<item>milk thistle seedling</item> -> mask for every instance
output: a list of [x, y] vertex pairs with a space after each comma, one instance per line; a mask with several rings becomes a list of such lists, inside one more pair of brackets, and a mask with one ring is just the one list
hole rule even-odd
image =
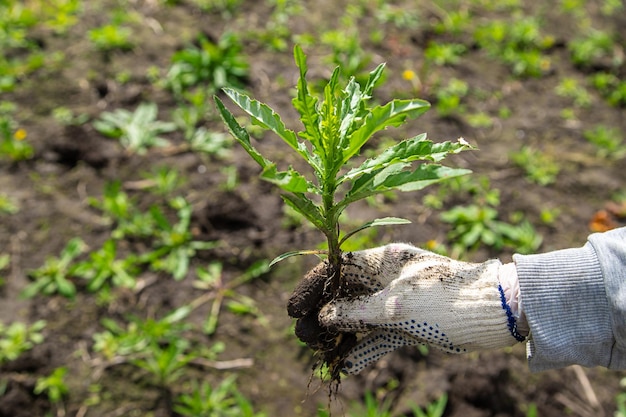
[[[317, 292], [323, 292], [322, 300], [327, 301], [338, 296], [349, 296], [341, 281], [342, 244], [355, 233], [369, 227], [385, 225], [408, 223], [406, 219], [392, 218], [375, 219], [341, 236], [339, 219], [342, 212], [353, 203], [374, 195], [391, 191], [415, 191], [447, 178], [467, 174], [468, 170], [450, 168], [437, 164], [447, 156], [471, 148], [465, 141], [434, 143], [421, 134], [393, 145], [378, 155], [361, 162], [359, 166], [353, 163], [364, 145], [379, 131], [404, 124], [408, 118], [418, 117], [428, 110], [429, 103], [419, 99], [395, 99], [383, 105], [367, 106], [373, 90], [384, 70], [384, 63], [372, 70], [363, 87], [353, 76], [342, 89], [339, 84], [340, 68], [335, 69], [324, 89], [322, 100], [312, 95], [306, 80], [307, 68], [306, 56], [297, 45], [294, 50], [295, 61], [300, 73], [296, 95], [292, 102], [299, 115], [304, 129], [297, 133], [287, 128], [279, 116], [273, 109], [241, 92], [227, 88], [222, 91], [253, 119], [253, 123], [276, 134], [311, 167], [314, 174], [311, 178], [291, 167], [282, 171], [252, 145], [248, 132], [241, 126], [219, 98], [215, 97], [217, 107], [225, 123], [235, 138], [262, 168], [261, 178], [278, 186], [283, 192], [282, 197], [286, 204], [302, 215], [325, 235], [328, 244], [327, 257], [327, 282]], [[319, 251], [299, 250], [279, 255], [272, 264], [293, 255], [320, 253]], [[325, 362], [336, 360], [339, 353], [324, 357]], [[338, 377], [338, 369], [331, 367], [331, 372]]]

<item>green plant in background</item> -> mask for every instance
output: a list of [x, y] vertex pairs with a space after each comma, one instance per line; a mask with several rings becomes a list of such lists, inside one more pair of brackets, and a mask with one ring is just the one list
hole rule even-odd
[[178, 414], [188, 417], [201, 417], [212, 416], [219, 417], [223, 416], [254, 417], [266, 417], [267, 414], [254, 411], [253, 406], [250, 401], [243, 396], [239, 391], [236, 384], [236, 375], [230, 375], [218, 384], [214, 386], [205, 381], [199, 384], [197, 380], [192, 381], [191, 392], [179, 395], [176, 399], [173, 409]]
[[260, 313], [255, 304], [254, 300], [236, 292], [236, 288], [257, 278], [269, 271], [269, 265], [267, 261], [262, 260], [253, 264], [243, 273], [232, 279], [227, 281], [223, 273], [223, 265], [219, 262], [212, 262], [204, 268], [199, 268], [196, 270], [198, 278], [193, 284], [195, 288], [207, 291], [205, 294], [193, 302], [192, 305], [197, 306], [209, 301], [212, 302], [209, 313], [203, 325], [203, 331], [209, 335], [215, 333], [218, 325], [219, 317], [222, 306], [228, 298], [229, 300], [226, 306], [231, 312], [238, 314], [251, 314], [260, 317]]
[[[616, 409], [614, 417], [626, 417], [626, 392], [622, 391], [615, 397]], [[620, 381], [620, 387], [624, 390], [626, 390], [626, 378], [622, 378]]]
[[100, 119], [93, 122], [94, 129], [107, 136], [118, 139], [124, 148], [125, 148], [131, 153], [145, 154], [148, 149], [155, 146], [166, 146], [170, 143], [165, 139], [159, 136], [163, 133], [171, 132], [176, 129], [176, 124], [169, 122], [165, 122], [157, 120], [158, 109], [156, 103], [142, 103], [132, 113], [124, 109], [117, 109], [112, 112], [105, 112], [100, 115]]
[[73, 282], [69, 279], [74, 273], [76, 266], [75, 259], [86, 251], [87, 246], [81, 238], [72, 238], [66, 245], [58, 257], [48, 257], [42, 266], [29, 272], [29, 277], [34, 281], [25, 287], [21, 294], [24, 298], [31, 298], [39, 294], [50, 295], [57, 293], [67, 298], [73, 298], [76, 293], [76, 288]]
[[621, 130], [603, 125], [598, 125], [590, 129], [583, 130], [583, 137], [596, 147], [597, 155], [602, 158], [613, 159], [619, 159], [626, 156], [626, 143], [624, 143], [623, 136]]
[[460, 57], [465, 53], [467, 49], [465, 45], [456, 43], [448, 43], [430, 42], [424, 52], [425, 59], [434, 64], [439, 66], [456, 64], [460, 61]]
[[154, 234], [155, 240], [153, 244], [154, 250], [140, 257], [143, 262], [148, 262], [153, 269], [171, 273], [175, 280], [181, 280], [186, 276], [191, 258], [200, 250], [208, 250], [216, 247], [219, 243], [193, 240], [193, 235], [190, 229], [190, 225], [192, 209], [190, 204], [182, 197], [177, 197], [168, 202], [175, 211], [179, 222], [171, 224], [161, 210], [154, 206], [150, 209], [150, 213], [156, 227]]
[[0, 192], [0, 215], [5, 214], [11, 215], [16, 213], [19, 211], [19, 207], [15, 201], [10, 196]]
[[[326, 236], [328, 245], [329, 273], [332, 290], [339, 287], [341, 245], [353, 234], [368, 227], [408, 222], [402, 219], [388, 218], [371, 221], [340, 237], [339, 216], [350, 204], [377, 194], [392, 191], [415, 191], [447, 178], [467, 174], [468, 170], [448, 168], [437, 164], [449, 154], [470, 148], [464, 141], [436, 143], [427, 140], [424, 134], [402, 141], [375, 157], [364, 161], [358, 166], [348, 170], [348, 166], [374, 134], [390, 126], [400, 126], [410, 117], [418, 117], [428, 109], [428, 103], [420, 99], [394, 100], [384, 105], [368, 107], [367, 103], [377, 82], [382, 75], [384, 63], [371, 72], [364, 88], [352, 77], [343, 89], [339, 86], [339, 68], [335, 69], [324, 89], [323, 102], [311, 94], [306, 79], [307, 68], [306, 57], [297, 45], [294, 50], [295, 60], [300, 72], [296, 95], [292, 103], [300, 115], [304, 130], [297, 134], [286, 127], [278, 114], [268, 106], [232, 89], [224, 89], [225, 93], [259, 125], [275, 133], [313, 169], [315, 182], [291, 167], [281, 172], [275, 163], [266, 158], [253, 147], [248, 134], [217, 96], [215, 101], [225, 123], [233, 135], [249, 154], [264, 169], [260, 177], [280, 187], [284, 201], [302, 215]], [[279, 256], [275, 262], [292, 255], [311, 253], [311, 251], [295, 251]], [[409, 169], [414, 161], [427, 161], [433, 163], [419, 163], [414, 170]], [[319, 202], [307, 195], [320, 196]]]
[[0, 158], [9, 160], [14, 162], [26, 160], [32, 158], [34, 154], [34, 150], [31, 144], [26, 140], [27, 136], [27, 132], [24, 128], [19, 128], [16, 123], [11, 114], [12, 109], [0, 111]]
[[39, 320], [30, 325], [19, 322], [14, 322], [7, 325], [0, 321], [0, 365], [18, 358], [23, 353], [32, 349], [35, 345], [40, 344], [45, 340], [42, 332], [46, 326], [45, 320]]
[[423, 409], [417, 406], [412, 406], [413, 416], [416, 417], [442, 417], [445, 411], [448, 399], [447, 393], [443, 393], [440, 397], [429, 404]]
[[538, 77], [544, 75], [551, 67], [550, 58], [543, 52], [554, 44], [554, 38], [542, 35], [539, 19], [532, 17], [523, 17], [515, 18], [513, 22], [509, 20], [492, 20], [477, 27], [474, 33], [474, 37], [479, 46], [491, 56], [500, 60], [507, 65], [515, 76], [524, 77]]
[[[4, 272], [10, 266], [11, 258], [9, 254], [0, 254], [0, 274]], [[0, 275], [0, 287], [2, 287], [6, 282], [6, 280], [3, 275]]]
[[518, 151], [510, 153], [511, 160], [525, 171], [527, 179], [542, 186], [546, 186], [555, 182], [561, 168], [556, 159], [551, 155], [529, 146], [524, 146]]
[[606, 71], [601, 71], [595, 73], [589, 77], [591, 83], [607, 101], [610, 105], [618, 107], [626, 106], [626, 81], [622, 80], [614, 74]]
[[569, 77], [564, 77], [559, 82], [555, 90], [559, 96], [565, 97], [573, 100], [575, 106], [586, 108], [592, 104], [592, 99], [591, 95], [575, 78]]
[[623, 55], [615, 53], [616, 49], [615, 42], [612, 35], [604, 31], [595, 29], [586, 30], [586, 31], [567, 45], [571, 55], [573, 63], [581, 67], [588, 68], [602, 64], [611, 67], [617, 67], [623, 63]]
[[134, 45], [132, 41], [132, 29], [113, 23], [111, 24], [107, 24], [100, 27], [89, 30], [87, 34], [89, 39], [98, 50], [105, 52], [110, 52], [115, 50], [128, 51], [133, 49]]
[[101, 248], [89, 254], [89, 259], [77, 264], [73, 272], [78, 277], [85, 279], [87, 282], [87, 290], [91, 292], [95, 292], [100, 290], [106, 286], [134, 288], [136, 283], [136, 276], [139, 272], [137, 256], [131, 255], [123, 259], [117, 259], [117, 245], [116, 240], [110, 239], [105, 242]]
[[174, 54], [171, 59], [172, 63], [166, 76], [166, 83], [175, 95], [180, 97], [185, 91], [195, 86], [204, 85], [212, 92], [224, 87], [232, 87], [241, 88], [245, 86], [248, 79], [249, 65], [241, 51], [242, 45], [239, 38], [233, 33], [226, 33], [215, 43], [202, 35], [198, 37], [197, 45], [192, 45]]
[[464, 110], [461, 100], [469, 93], [469, 85], [465, 81], [454, 78], [448, 81], [447, 85], [437, 89], [436, 96], [437, 100], [435, 104], [436, 109], [439, 115], [443, 117], [449, 116], [456, 113], [462, 113]]
[[59, 404], [68, 393], [69, 389], [65, 381], [65, 377], [68, 371], [67, 367], [59, 367], [54, 369], [54, 370], [50, 375], [38, 378], [33, 392], [37, 395], [45, 393], [47, 397], [52, 404]]
[[453, 243], [453, 257], [460, 257], [482, 245], [494, 248], [498, 250], [504, 247], [509, 247], [522, 254], [535, 252], [541, 244], [543, 238], [538, 235], [531, 223], [522, 218], [510, 223], [499, 220], [499, 213], [496, 207], [474, 203], [469, 205], [461, 206], [456, 206], [442, 213], [441, 220], [452, 225], [452, 229], [448, 234], [448, 240]]

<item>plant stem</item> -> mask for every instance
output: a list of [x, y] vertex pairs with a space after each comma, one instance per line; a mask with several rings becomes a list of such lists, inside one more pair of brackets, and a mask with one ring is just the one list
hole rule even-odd
[[335, 182], [331, 180], [325, 182], [323, 197], [324, 212], [326, 216], [327, 225], [325, 233], [328, 241], [328, 253], [329, 267], [328, 272], [329, 282], [327, 288], [334, 297], [341, 285], [341, 251], [339, 243], [339, 228], [337, 208], [334, 202], [334, 195], [336, 188]]

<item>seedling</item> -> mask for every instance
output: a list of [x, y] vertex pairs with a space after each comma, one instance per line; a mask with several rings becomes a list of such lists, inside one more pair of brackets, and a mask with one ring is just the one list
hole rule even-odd
[[27, 298], [31, 298], [38, 294], [51, 295], [57, 293], [67, 298], [73, 298], [77, 292], [74, 283], [69, 279], [74, 273], [76, 266], [74, 262], [77, 257], [86, 251], [87, 246], [83, 240], [79, 238], [74, 238], [70, 240], [62, 251], [59, 257], [49, 257], [46, 261], [43, 266], [30, 272], [29, 275], [34, 281], [23, 289], [21, 296]]
[[510, 156], [513, 162], [524, 170], [529, 181], [545, 186], [554, 183], [561, 168], [559, 164], [553, 156], [549, 154], [533, 148], [529, 146], [524, 146], [521, 150], [511, 153]]
[[113, 112], [106, 112], [102, 113], [99, 120], [94, 121], [93, 125], [96, 130], [107, 136], [119, 139], [124, 148], [130, 153], [144, 154], [150, 148], [156, 146], [165, 146], [169, 144], [167, 140], [159, 136], [163, 133], [171, 132], [176, 129], [176, 124], [169, 122], [165, 122], [157, 120], [157, 113], [158, 111], [156, 103], [143, 103], [138, 106], [136, 110], [132, 113], [124, 109], [117, 109]]
[[87, 290], [91, 292], [95, 292], [106, 286], [134, 288], [138, 271], [138, 261], [136, 256], [132, 256], [122, 259], [117, 259], [117, 244], [115, 240], [109, 238], [99, 250], [90, 253], [89, 260], [84, 261], [76, 265], [74, 272], [75, 275], [84, 279], [87, 281]]
[[175, 95], [179, 96], [192, 87], [204, 84], [213, 92], [223, 87], [244, 87], [247, 81], [249, 66], [245, 58], [241, 53], [242, 46], [238, 37], [232, 33], [226, 33], [216, 43], [203, 36], [198, 37], [197, 46], [190, 46], [172, 55], [172, 64], [166, 76], [168, 87], [173, 91]]
[[596, 147], [598, 157], [616, 160], [626, 156], [626, 144], [623, 139], [621, 131], [615, 128], [611, 128], [604, 125], [598, 125], [591, 129], [588, 129], [583, 132], [583, 137]]
[[98, 50], [105, 52], [110, 52], [115, 50], [128, 51], [135, 47], [131, 40], [132, 32], [130, 28], [121, 26], [117, 24], [108, 24], [88, 31], [88, 35], [89, 39]]
[[212, 262], [205, 268], [197, 268], [198, 279], [193, 283], [194, 287], [207, 291], [204, 295], [192, 302], [192, 306], [197, 307], [209, 301], [212, 302], [208, 316], [203, 325], [203, 329], [206, 334], [211, 335], [216, 331], [218, 324], [221, 309], [226, 300], [229, 299], [227, 306], [232, 312], [239, 314], [252, 314], [260, 316], [253, 300], [240, 294], [235, 291], [236, 288], [257, 278], [267, 272], [269, 269], [268, 263], [263, 260], [255, 263], [251, 266], [242, 274], [228, 281], [225, 280], [222, 264], [218, 262]]
[[26, 130], [17, 126], [17, 124], [10, 114], [0, 114], [0, 158], [5, 159], [5, 158], [15, 162], [30, 159], [34, 156], [34, 150], [31, 144], [26, 140], [28, 135]]
[[19, 211], [19, 207], [11, 197], [3, 193], [0, 193], [0, 215], [5, 214], [14, 214]]
[[414, 417], [442, 417], [445, 411], [448, 399], [446, 392], [437, 399], [428, 405], [423, 409], [417, 406], [413, 406], [412, 409]]
[[[340, 68], [336, 67], [324, 89], [322, 101], [312, 95], [306, 79], [307, 69], [306, 56], [298, 45], [293, 51], [300, 75], [293, 104], [305, 129], [297, 133], [287, 128], [278, 114], [267, 105], [251, 98], [245, 94], [231, 89], [224, 89], [225, 94], [252, 118], [254, 123], [276, 134], [309, 165], [313, 173], [313, 179], [291, 167], [281, 170], [252, 146], [248, 132], [241, 126], [219, 98], [215, 97], [217, 107], [225, 123], [235, 138], [262, 168], [261, 177], [282, 189], [284, 202], [302, 215], [326, 236], [328, 250], [323, 252], [327, 257], [327, 283], [324, 298], [333, 298], [346, 289], [342, 287], [341, 274], [342, 246], [349, 237], [368, 227], [408, 223], [405, 219], [387, 218], [370, 221], [341, 236], [340, 214], [351, 204], [377, 194], [393, 191], [415, 191], [448, 178], [466, 174], [469, 170], [448, 168], [437, 164], [447, 156], [470, 148], [465, 141], [436, 143], [426, 140], [426, 133], [401, 141], [378, 155], [349, 170], [363, 146], [378, 132], [390, 126], [399, 127], [410, 117], [418, 117], [428, 109], [429, 104], [421, 99], [393, 100], [385, 105], [367, 106], [373, 90], [383, 73], [384, 63], [370, 73], [365, 85], [360, 85], [352, 76], [342, 90], [339, 84]], [[313, 250], [298, 250], [278, 256], [272, 264], [294, 255], [321, 253]], [[326, 362], [333, 362], [333, 377], [339, 378], [340, 364], [335, 361], [337, 352], [326, 357]], [[289, 311], [293, 315], [301, 315], [302, 311]], [[422, 161], [414, 169], [412, 162]]]
[[259, 417], [266, 417], [266, 413], [255, 412], [252, 405], [249, 400], [242, 395], [237, 388], [235, 374], [227, 377], [216, 386], [213, 386], [204, 380], [201, 384], [194, 380], [192, 386], [192, 392], [189, 394], [182, 394], [177, 397], [173, 410], [180, 415], [189, 417], [222, 416]]
[[46, 325], [46, 321], [40, 320], [30, 325], [19, 322], [14, 322], [8, 325], [0, 322], [0, 365], [16, 359], [23, 353], [30, 350], [36, 345], [41, 343], [45, 340], [42, 331]]
[[66, 367], [58, 367], [48, 376], [38, 378], [33, 392], [37, 395], [45, 393], [52, 404], [59, 404], [70, 390], [64, 380], [68, 370]]

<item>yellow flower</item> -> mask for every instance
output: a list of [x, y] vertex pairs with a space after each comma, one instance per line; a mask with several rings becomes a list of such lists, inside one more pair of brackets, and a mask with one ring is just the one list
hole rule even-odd
[[411, 81], [416, 78], [416, 75], [414, 71], [412, 70], [404, 70], [402, 74], [402, 77], [406, 80]]
[[20, 128], [16, 130], [14, 134], [14, 139], [18, 141], [24, 140], [27, 136], [27, 133], [25, 129], [21, 128]]

